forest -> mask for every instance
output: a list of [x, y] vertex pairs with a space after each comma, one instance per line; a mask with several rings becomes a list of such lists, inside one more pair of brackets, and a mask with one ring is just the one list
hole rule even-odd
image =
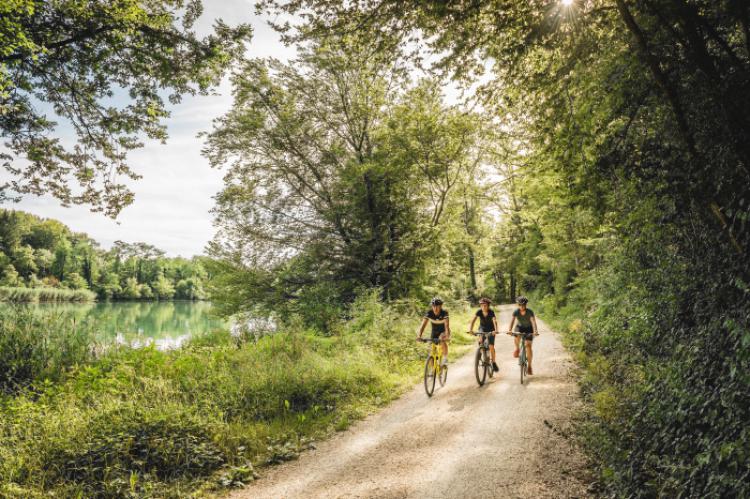
[[98, 243], [85, 234], [73, 232], [59, 221], [41, 218], [21, 211], [0, 210], [0, 301], [27, 302], [51, 301], [132, 300], [206, 299], [204, 285], [208, 275], [199, 257], [190, 259], [165, 257], [164, 252], [149, 244], [116, 241], [110, 250], [103, 250]]

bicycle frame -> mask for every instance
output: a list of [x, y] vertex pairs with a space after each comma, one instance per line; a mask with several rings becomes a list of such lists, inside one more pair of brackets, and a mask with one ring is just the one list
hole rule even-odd
[[431, 342], [430, 352], [427, 356], [425, 367], [424, 378], [425, 391], [430, 398], [434, 392], [434, 388], [436, 379], [440, 381], [441, 387], [446, 383], [448, 367], [442, 365], [443, 356], [442, 343], [446, 340], [432, 339], [419, 339], [423, 342]]
[[[475, 374], [477, 382], [481, 388], [484, 384], [488, 373], [491, 378], [494, 376], [494, 370], [490, 358], [490, 350], [489, 339], [491, 335], [497, 333], [489, 332], [484, 332], [482, 331], [475, 333], [471, 331], [469, 333], [475, 336], [481, 336], [482, 339], [477, 349], [475, 360]], [[480, 366], [481, 368], [481, 375], [480, 372]]]
[[528, 362], [525, 345], [526, 341], [525, 337], [527, 333], [513, 332], [510, 335], [520, 337], [519, 345], [520, 351], [519, 357], [520, 377], [520, 381], [522, 385], [524, 381], [524, 377], [527, 375], [528, 369]]

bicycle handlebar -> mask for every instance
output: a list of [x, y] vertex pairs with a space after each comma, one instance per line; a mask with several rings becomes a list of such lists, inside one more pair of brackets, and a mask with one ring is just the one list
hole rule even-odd
[[533, 335], [537, 336], [540, 334], [538, 333], [532, 333], [514, 332], [507, 332], [506, 334], [513, 336], [522, 336]]
[[486, 335], [495, 335], [499, 333], [497, 331], [485, 332], [478, 331], [480, 332], [478, 332], [468, 331], [467, 334], [471, 334], [475, 336]]
[[449, 342], [451, 340], [447, 339], [442, 340], [439, 338], [423, 338], [419, 337], [418, 336], [417, 341], [425, 343], [433, 343], [437, 344], [443, 341]]

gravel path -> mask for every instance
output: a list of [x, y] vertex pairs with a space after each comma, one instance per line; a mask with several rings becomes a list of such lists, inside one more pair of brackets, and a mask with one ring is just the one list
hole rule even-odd
[[[232, 494], [232, 498], [559, 498], [588, 497], [584, 460], [568, 441], [549, 427], [565, 429], [578, 400], [577, 388], [569, 373], [572, 364], [557, 335], [538, 320], [541, 335], [534, 342], [534, 374], [524, 385], [520, 385], [517, 361], [511, 357], [513, 340], [506, 335], [497, 338], [499, 372], [482, 388], [478, 387], [473, 372], [473, 351], [450, 366], [447, 384], [429, 399], [420, 384], [383, 410], [320, 444], [317, 449], [305, 453], [297, 460], [267, 469], [261, 478], [246, 488]], [[499, 307], [500, 328], [508, 327], [512, 307]], [[454, 324], [454, 331], [463, 330], [467, 325]]]

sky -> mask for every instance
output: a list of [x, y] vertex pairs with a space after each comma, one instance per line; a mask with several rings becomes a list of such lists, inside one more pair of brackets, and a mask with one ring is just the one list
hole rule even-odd
[[[201, 155], [203, 140], [196, 137], [199, 132], [211, 130], [213, 119], [222, 115], [231, 108], [231, 85], [225, 80], [212, 96], [185, 97], [179, 105], [171, 107], [171, 117], [166, 121], [169, 137], [165, 145], [155, 141], [146, 141], [144, 147], [130, 152], [127, 163], [143, 178], [127, 183], [135, 194], [134, 202], [123, 210], [115, 221], [99, 213], [93, 213], [83, 206], [62, 207], [59, 202], [50, 196], [26, 196], [18, 203], [7, 202], [0, 204], [2, 208], [26, 211], [42, 217], [60, 220], [76, 232], [84, 232], [108, 249], [116, 239], [128, 242], [146, 242], [163, 250], [170, 256], [191, 256], [201, 254], [214, 233], [210, 211], [214, 204], [213, 196], [222, 188], [222, 171], [210, 167], [207, 159]], [[229, 24], [250, 23], [254, 29], [254, 35], [247, 54], [254, 57], [272, 56], [284, 60], [294, 57], [294, 50], [283, 45], [274, 31], [267, 26], [266, 19], [254, 15], [253, 0], [204, 0], [204, 13], [197, 26], [199, 33], [209, 29], [214, 19], [221, 18]], [[58, 131], [62, 135], [71, 134], [61, 123]], [[0, 172], [1, 182], [5, 172]]]

